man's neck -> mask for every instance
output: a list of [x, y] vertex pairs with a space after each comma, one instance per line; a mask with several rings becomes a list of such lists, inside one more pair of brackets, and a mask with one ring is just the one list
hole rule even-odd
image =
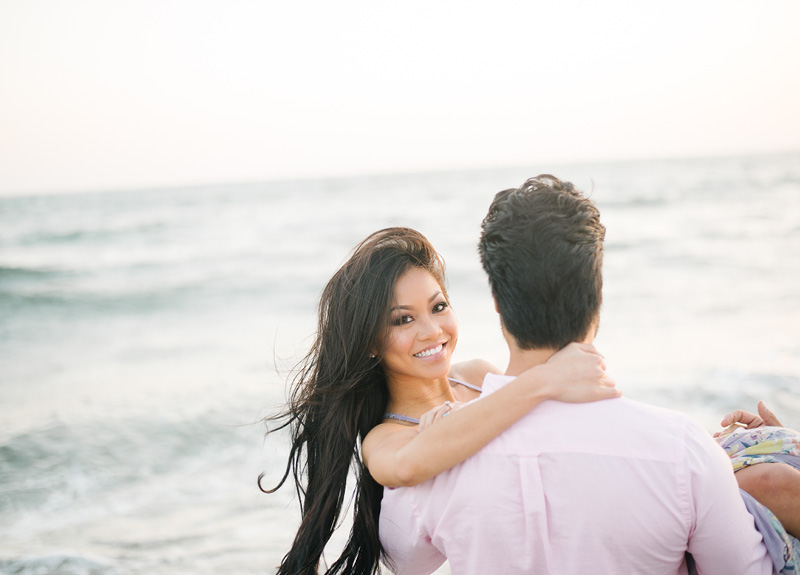
[[509, 350], [510, 354], [509, 363], [505, 375], [516, 376], [529, 369], [546, 362], [556, 353], [556, 349], [543, 349], [523, 350], [509, 342]]
[[[507, 343], [510, 355], [508, 365], [505, 374], [511, 376], [518, 376], [523, 372], [536, 366], [546, 363], [558, 350], [554, 348], [528, 349], [521, 349], [517, 344], [516, 339], [506, 331], [501, 319], [501, 326], [503, 335]], [[589, 335], [585, 338], [584, 343], [592, 343], [596, 335], [600, 319], [596, 318], [589, 331]]]

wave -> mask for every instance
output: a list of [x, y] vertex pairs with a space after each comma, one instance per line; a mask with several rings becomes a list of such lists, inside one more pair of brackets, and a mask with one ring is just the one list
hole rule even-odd
[[152, 266], [146, 269], [125, 268], [120, 270], [96, 272], [60, 271], [41, 268], [0, 268], [0, 317], [23, 319], [46, 310], [69, 314], [80, 313], [94, 318], [97, 314], [134, 314], [195, 309], [198, 305], [214, 308], [221, 306], [263, 306], [271, 301], [281, 301], [280, 309], [303, 309], [316, 300], [326, 278], [314, 276], [314, 271], [296, 262], [293, 269], [285, 269], [281, 275], [242, 266], [220, 274], [212, 268], [198, 270], [186, 269], [181, 271], [167, 266]]
[[0, 513], [31, 511], [50, 513], [85, 507], [111, 495], [119, 487], [146, 483], [151, 479], [182, 472], [196, 464], [223, 463], [241, 456], [264, 435], [260, 425], [232, 425], [225, 421], [235, 421], [235, 416], [213, 411], [182, 421], [168, 421], [154, 417], [145, 417], [118, 419], [104, 418], [90, 423], [74, 424], [55, 423], [5, 438], [0, 443], [0, 475], [5, 478], [0, 487]]
[[623, 197], [611, 195], [607, 198], [597, 202], [601, 210], [608, 208], [656, 208], [669, 205], [674, 203], [674, 198], [663, 196], [643, 196]]
[[30, 279], [37, 280], [61, 276], [72, 273], [68, 270], [48, 267], [34, 267], [4, 266], [0, 265], [0, 281], [26, 280]]
[[707, 421], [715, 426], [723, 415], [737, 409], [742, 409], [755, 413], [758, 401], [763, 400], [769, 405], [785, 426], [800, 430], [800, 401], [797, 397], [796, 391], [800, 385], [800, 376], [777, 373], [741, 371], [733, 369], [714, 369], [697, 374], [684, 385], [675, 385], [674, 382], [651, 385], [645, 390], [638, 390], [644, 401], [686, 412], [705, 413], [711, 418]]
[[0, 572], [11, 574], [26, 575], [39, 575], [45, 573], [61, 575], [115, 575], [119, 572], [108, 560], [97, 558], [92, 558], [75, 555], [57, 554], [7, 560], [0, 560]]
[[154, 222], [137, 225], [122, 225], [118, 227], [105, 227], [76, 229], [59, 231], [45, 230], [39, 230], [21, 235], [17, 240], [18, 244], [24, 246], [47, 244], [56, 244], [87, 243], [141, 237], [163, 231], [169, 227], [163, 222]]
[[184, 309], [188, 302], [185, 294], [192, 294], [192, 289], [182, 289], [135, 292], [98, 293], [54, 290], [31, 293], [0, 291], [0, 317], [6, 321], [15, 320], [22, 322], [38, 317], [44, 312], [57, 313], [59, 317], [63, 316], [70, 317], [80, 316], [85, 318], [104, 317], [110, 314], [118, 315], [145, 314], [170, 310]]

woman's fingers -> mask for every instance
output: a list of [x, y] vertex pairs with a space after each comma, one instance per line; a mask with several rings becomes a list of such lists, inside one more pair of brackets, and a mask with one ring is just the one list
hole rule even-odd
[[418, 430], [421, 431], [430, 425], [443, 418], [450, 413], [458, 409], [464, 405], [462, 402], [448, 401], [430, 410], [421, 416]]
[[[720, 424], [723, 427], [730, 428], [740, 424], [750, 429], [766, 426], [771, 426], [784, 427], [772, 411], [767, 408], [763, 400], [759, 402], [757, 407], [758, 415], [742, 410], [736, 410], [724, 416]], [[718, 434], [723, 434], [728, 432], [728, 428], [724, 431]]]
[[739, 429], [741, 429], [741, 425], [732, 424], [723, 430], [719, 432], [715, 432], [712, 436], [716, 438], [716, 437], [728, 435]]
[[742, 410], [736, 410], [724, 416], [720, 424], [725, 430], [712, 434], [715, 438], [729, 434], [743, 427], [747, 429], [752, 429], [767, 426], [783, 427], [782, 424], [771, 410], [768, 408], [763, 400], [758, 403], [757, 407], [758, 415]]
[[594, 354], [603, 357], [602, 355], [592, 343], [572, 342], [567, 347], [573, 346], [578, 348], [585, 352]]
[[738, 423], [744, 424], [749, 429], [764, 426], [765, 424], [763, 419], [757, 415], [739, 409], [725, 415], [720, 423], [721, 427], [728, 427]]
[[623, 396], [621, 390], [617, 388], [613, 379], [606, 375], [605, 375], [599, 380], [599, 385], [593, 388], [595, 394], [597, 399], [610, 399]]
[[600, 390], [604, 398], [614, 398], [621, 397], [623, 394], [621, 390], [615, 386], [615, 382], [611, 378], [607, 378], [607, 382], [603, 382], [606, 387], [601, 387]]
[[421, 431], [436, 421], [437, 417], [444, 406], [442, 405], [432, 409], [427, 412], [420, 417], [420, 421], [418, 431]]
[[621, 392], [616, 389], [616, 383], [606, 372], [606, 364], [604, 358], [593, 344], [573, 342], [552, 356], [548, 361], [551, 376], [555, 389], [553, 399], [569, 402], [584, 402], [615, 398], [621, 396]]
[[757, 408], [759, 415], [764, 421], [765, 425], [770, 426], [783, 427], [782, 423], [778, 419], [772, 411], [768, 408], [766, 406], [765, 402], [762, 400], [758, 402]]
[[569, 344], [562, 350], [573, 354], [573, 358], [579, 355], [584, 358], [587, 357], [583, 354], [590, 354], [589, 360], [597, 362], [597, 366], [605, 372], [606, 366], [604, 357], [593, 344], [574, 342]]

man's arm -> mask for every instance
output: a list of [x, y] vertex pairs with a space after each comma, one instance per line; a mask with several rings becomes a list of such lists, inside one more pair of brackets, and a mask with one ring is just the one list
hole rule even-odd
[[386, 489], [381, 510], [379, 530], [381, 542], [388, 556], [389, 562], [388, 566], [395, 575], [428, 575], [432, 573], [446, 561], [446, 557], [433, 545], [429, 537], [421, 532], [412, 500], [413, 488]]
[[755, 528], [753, 518], [747, 511], [741, 496], [727, 455], [701, 427], [694, 422], [690, 422], [687, 432], [687, 471], [693, 509], [693, 522], [688, 549], [694, 558], [699, 575], [738, 573], [744, 575], [768, 575], [772, 573], [772, 564], [761, 536]]

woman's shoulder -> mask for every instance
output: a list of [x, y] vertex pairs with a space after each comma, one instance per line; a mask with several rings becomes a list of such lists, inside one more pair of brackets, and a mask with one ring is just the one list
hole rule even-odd
[[417, 433], [417, 427], [393, 421], [384, 421], [371, 429], [364, 438], [362, 442], [362, 457], [367, 466], [370, 455], [384, 446], [388, 440], [394, 437], [398, 437], [398, 432], [402, 436], [414, 437]]
[[503, 373], [499, 369], [490, 362], [483, 359], [479, 358], [453, 364], [448, 375], [450, 379], [456, 380], [467, 383], [474, 386], [481, 387], [487, 373]]

